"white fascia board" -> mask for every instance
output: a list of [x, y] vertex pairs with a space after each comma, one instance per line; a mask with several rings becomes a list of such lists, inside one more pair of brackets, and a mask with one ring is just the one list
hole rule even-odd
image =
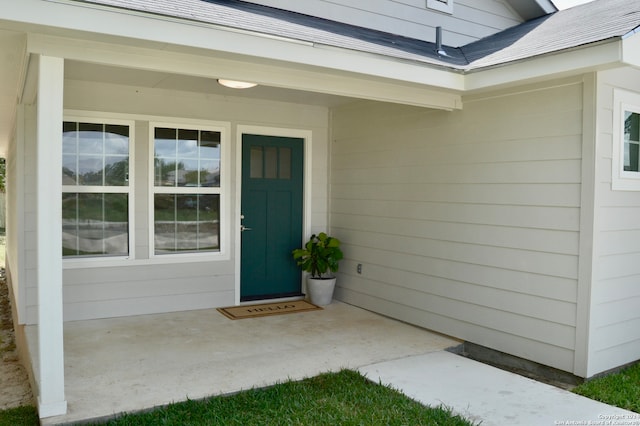
[[460, 109], [462, 106], [460, 94], [436, 89], [425, 85], [398, 80], [385, 79], [369, 75], [324, 69], [307, 65], [258, 60], [254, 57], [244, 56], [220, 56], [178, 52], [120, 44], [98, 42], [71, 38], [34, 34], [30, 34], [28, 40], [28, 49], [30, 53], [52, 55], [68, 59], [121, 67], [211, 78], [227, 78], [254, 82], [262, 85], [389, 102], [447, 110]]
[[[39, 32], [67, 35], [69, 40], [78, 38], [78, 30], [95, 38], [126, 40], [125, 45], [139, 44], [169, 50], [197, 51], [203, 56], [224, 56], [243, 57], [246, 62], [243, 68], [252, 67], [256, 60], [281, 64], [279, 69], [302, 67], [310, 67], [323, 71], [312, 74], [325, 80], [343, 79], [333, 74], [350, 73], [354, 76], [344, 88], [352, 87], [356, 75], [367, 82], [368, 90], [319, 90], [316, 85], [329, 86], [314, 79], [311, 86], [298, 87], [287, 84], [288, 79], [280, 79], [283, 87], [349, 96], [449, 109], [459, 108], [460, 99], [457, 93], [464, 85], [464, 78], [461, 73], [448, 69], [430, 67], [420, 63], [403, 61], [388, 57], [317, 45], [302, 41], [277, 37], [198, 22], [67, 1], [20, 0], [17, 8], [11, 1], [11, 12], [2, 18], [37, 26]], [[260, 83], [274, 85], [266, 80], [271, 74], [250, 80]], [[235, 71], [226, 77], [237, 79], [243, 78]], [[375, 94], [376, 85], [381, 87], [382, 93]], [[78, 60], [86, 60], [86, 50]], [[405, 102], [403, 92], [411, 96]], [[438, 98], [447, 98], [443, 106]], [[7, 3], [12, 0], [0, 0], [0, 5]], [[215, 76], [208, 72], [209, 77], [225, 77], [221, 75]], [[168, 71], [159, 66], [158, 71]], [[427, 99], [437, 94], [435, 100]], [[408, 90], [403, 91], [402, 86], [407, 86]]]
[[544, 55], [500, 66], [472, 71], [465, 75], [465, 92], [481, 91], [494, 88], [562, 77], [595, 70], [600, 70], [620, 65], [622, 54], [620, 40], [613, 40], [591, 45], [584, 47], [552, 54]]
[[640, 68], [640, 35], [637, 30], [626, 35], [622, 40], [622, 61], [627, 64], [636, 68]]
[[551, 13], [558, 11], [558, 10], [554, 3], [550, 0], [536, 0], [536, 2], [544, 11], [544, 12], [548, 14]]

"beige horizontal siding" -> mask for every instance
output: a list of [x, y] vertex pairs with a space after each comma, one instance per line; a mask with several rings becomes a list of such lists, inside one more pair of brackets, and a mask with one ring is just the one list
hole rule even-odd
[[612, 163], [613, 137], [613, 88], [622, 88], [640, 93], [640, 73], [630, 68], [614, 70], [598, 73], [598, 129], [597, 190], [596, 238], [594, 280], [591, 292], [591, 308], [589, 362], [589, 374], [593, 375], [630, 362], [640, 359], [640, 285], [640, 220], [640, 191], [613, 191], [611, 187]]
[[372, 215], [335, 214], [331, 217], [333, 226], [350, 230], [426, 239], [471, 244], [509, 248], [559, 254], [574, 255], [578, 249], [578, 235], [574, 232], [503, 226], [494, 226], [482, 224], [461, 223], [425, 220], [381, 217]]
[[[338, 295], [346, 301], [432, 329], [572, 372], [576, 331], [582, 144], [582, 84], [577, 81], [562, 81], [552, 87], [530, 87], [520, 92], [502, 92], [465, 99], [462, 112], [436, 112], [399, 106], [368, 103], [345, 106], [334, 111], [331, 180], [331, 229], [344, 243], [346, 259], [341, 268]], [[356, 273], [356, 265], [362, 264], [362, 274]]]
[[[489, 347], [499, 347], [501, 351], [528, 359], [535, 353], [537, 361], [546, 365], [553, 365], [561, 369], [569, 370], [573, 363], [573, 349], [568, 349], [524, 337], [519, 334], [510, 334], [478, 324], [474, 318], [471, 322], [462, 321], [450, 315], [445, 316], [426, 311], [421, 307], [417, 308], [403, 304], [372, 296], [368, 293], [359, 293], [347, 288], [339, 288], [338, 290], [342, 298], [349, 303], [357, 304], [375, 312], [402, 320], [406, 322], [445, 333], [452, 336], [473, 335], [475, 343]], [[464, 304], [457, 307], [464, 308]]]
[[[185, 263], [173, 260], [171, 256], [150, 261], [149, 233], [153, 226], [149, 224], [148, 129], [149, 116], [164, 118], [171, 123], [184, 118], [229, 123], [232, 129], [229, 138], [229, 163], [224, 165], [230, 184], [225, 190], [226, 203], [231, 208], [227, 223], [221, 225], [232, 229], [240, 212], [235, 211], [236, 171], [236, 125], [246, 125], [311, 130], [313, 135], [312, 196], [310, 210], [312, 231], [326, 230], [327, 220], [327, 160], [328, 110], [324, 107], [208, 95], [191, 92], [148, 89], [140, 90], [134, 86], [94, 83], [87, 81], [66, 80], [65, 85], [65, 109], [99, 111], [107, 113], [130, 114], [129, 118], [136, 121], [134, 186], [135, 215], [135, 261], [122, 260], [115, 266], [104, 267], [95, 262], [84, 267], [77, 260], [71, 268], [65, 268], [63, 275], [64, 317], [65, 321], [209, 308], [235, 304], [236, 284], [235, 233], [231, 232], [231, 241], [226, 241], [228, 253], [227, 259], [210, 259]], [[36, 199], [32, 189], [35, 183], [31, 166], [35, 158], [27, 145], [26, 165], [25, 238], [25, 271], [22, 284], [26, 287], [26, 323], [37, 323], [36, 232], [33, 228]]]
[[358, 26], [429, 41], [435, 41], [435, 27], [439, 26], [443, 27], [444, 43], [450, 46], [460, 46], [518, 24], [523, 21], [504, 0], [455, 0], [453, 16], [426, 8], [426, 0], [369, 0], [365, 2], [356, 2], [348, 0], [306, 0], [302, 2], [293, 0], [252, 0], [253, 3], [284, 9]]

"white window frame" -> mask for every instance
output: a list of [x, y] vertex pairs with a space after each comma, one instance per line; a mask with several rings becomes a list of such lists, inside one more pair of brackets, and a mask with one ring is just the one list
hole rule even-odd
[[[63, 267], [86, 267], [92, 264], [98, 266], [103, 266], [103, 264], [135, 259], [135, 238], [134, 234], [135, 224], [135, 200], [134, 196], [135, 180], [135, 121], [126, 119], [118, 118], [105, 114], [98, 113], [85, 115], [77, 112], [69, 112], [65, 111], [62, 121], [98, 124], [108, 124], [129, 126], [129, 168], [128, 185], [119, 187], [109, 187], [108, 193], [124, 193], [128, 194], [128, 239], [129, 251], [127, 256], [93, 256], [63, 257]], [[63, 193], [105, 193], [105, 186], [69, 185], [62, 185], [61, 198]]]
[[614, 89], [613, 98], [613, 129], [612, 134], [613, 138], [612, 143], [612, 190], [640, 191], [640, 172], [628, 171], [624, 171], [624, 130], [625, 112], [630, 112], [640, 114], [640, 93], [637, 93], [619, 89]]
[[453, 14], [453, 6], [454, 0], [427, 0], [427, 8], [435, 10], [449, 14]]
[[[149, 171], [148, 199], [149, 221], [149, 258], [156, 261], [185, 262], [210, 259], [215, 260], [226, 260], [230, 258], [229, 252], [230, 240], [230, 226], [228, 210], [228, 205], [230, 162], [228, 157], [230, 136], [230, 127], [229, 123], [182, 119], [169, 121], [149, 121], [148, 125], [149, 139], [148, 167]], [[158, 127], [195, 130], [200, 130], [220, 132], [221, 137], [220, 158], [220, 183], [218, 187], [199, 187], [199, 193], [219, 194], [219, 251], [202, 252], [167, 253], [155, 254], [155, 226], [154, 197], [156, 193], [190, 193], [194, 191], [181, 187], [156, 187], [154, 171], [154, 150], [155, 134], [154, 129]]]

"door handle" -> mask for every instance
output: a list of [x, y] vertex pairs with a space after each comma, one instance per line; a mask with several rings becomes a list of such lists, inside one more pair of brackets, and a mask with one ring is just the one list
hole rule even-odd
[[252, 228], [245, 227], [244, 225], [241, 225], [241, 232], [248, 231], [252, 230]]

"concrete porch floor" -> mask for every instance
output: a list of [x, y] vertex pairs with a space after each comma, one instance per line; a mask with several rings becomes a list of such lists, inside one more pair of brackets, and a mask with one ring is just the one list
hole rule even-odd
[[[434, 352], [457, 345], [459, 341], [335, 301], [324, 310], [251, 319], [229, 320], [215, 309], [64, 323], [65, 385], [68, 414], [46, 419], [42, 424], [55, 424], [102, 417], [162, 405], [187, 399], [195, 399], [269, 385], [289, 379], [300, 379], [343, 368], [357, 368], [385, 361]], [[34, 327], [26, 327], [28, 346], [34, 347], [38, 330]], [[39, 366], [32, 349], [32, 366]]]

